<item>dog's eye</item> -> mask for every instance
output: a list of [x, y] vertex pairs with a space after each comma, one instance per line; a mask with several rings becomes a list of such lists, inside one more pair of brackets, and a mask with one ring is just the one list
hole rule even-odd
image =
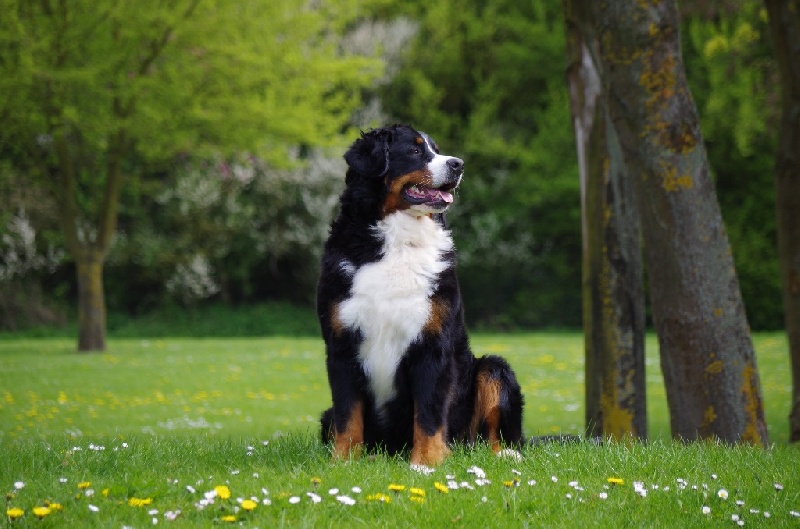
[[416, 155], [420, 154], [421, 150], [418, 148], [412, 148], [410, 149], [409, 150], [409, 154]]

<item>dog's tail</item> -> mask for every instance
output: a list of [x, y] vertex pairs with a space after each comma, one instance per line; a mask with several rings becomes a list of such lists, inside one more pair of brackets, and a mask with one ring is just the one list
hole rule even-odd
[[522, 411], [524, 399], [514, 373], [506, 360], [498, 356], [489, 355], [476, 359], [474, 370], [474, 380], [476, 395], [476, 404], [471, 429], [495, 446], [501, 439], [506, 445], [519, 446], [525, 441], [522, 430]]

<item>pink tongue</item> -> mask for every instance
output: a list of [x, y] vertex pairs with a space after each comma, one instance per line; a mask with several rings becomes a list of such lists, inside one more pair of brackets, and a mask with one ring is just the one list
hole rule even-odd
[[452, 203], [453, 201], [453, 195], [450, 193], [442, 191], [438, 191], [439, 196], [442, 201], [448, 203]]

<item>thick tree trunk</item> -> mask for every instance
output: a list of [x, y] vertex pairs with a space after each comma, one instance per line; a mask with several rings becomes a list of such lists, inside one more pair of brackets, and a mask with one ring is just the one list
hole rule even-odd
[[790, 350], [793, 380], [793, 398], [790, 416], [790, 442], [800, 442], [800, 1], [766, 0], [775, 52], [781, 78], [782, 98], [782, 115], [776, 159], [776, 202], [778, 249], [783, 288], [783, 302], [785, 317], [785, 324]]
[[610, 125], [606, 98], [596, 57], [597, 44], [589, 1], [565, 0], [564, 6], [567, 28], [568, 80], [581, 179], [583, 254], [583, 316], [585, 339], [585, 394], [587, 435], [618, 438], [631, 437], [647, 438], [644, 347], [644, 305], [639, 220], [632, 188], [615, 130]]
[[102, 255], [98, 255], [93, 252], [85, 252], [80, 256], [75, 256], [78, 291], [78, 325], [79, 329], [78, 348], [79, 352], [100, 351], [105, 350], [106, 316], [106, 310], [103, 286], [103, 265], [104, 259]]
[[768, 441], [756, 361], [729, 244], [716, 197], [700, 132], [697, 111], [687, 85], [681, 56], [678, 15], [675, 0], [640, 2], [633, 0], [614, 0], [594, 7], [598, 22], [601, 62], [608, 81], [610, 114], [633, 178], [642, 221], [655, 327], [658, 333], [673, 436], [682, 439], [714, 438], [726, 441], [767, 445]]

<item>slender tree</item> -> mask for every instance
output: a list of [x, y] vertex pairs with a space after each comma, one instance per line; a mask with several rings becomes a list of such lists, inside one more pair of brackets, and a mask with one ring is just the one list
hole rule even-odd
[[697, 111], [688, 88], [681, 56], [678, 13], [675, 0], [612, 0], [592, 5], [597, 21], [600, 62], [609, 97], [609, 112], [631, 175], [641, 217], [655, 328], [658, 334], [673, 436], [682, 439], [714, 438], [729, 442], [744, 442], [765, 446], [768, 441], [755, 356], [729, 244], [716, 197], [700, 130]]
[[781, 82], [782, 109], [775, 175], [778, 249], [783, 289], [783, 302], [785, 317], [785, 324], [790, 350], [793, 384], [793, 398], [790, 416], [790, 442], [800, 442], [800, 0], [765, 0]]
[[124, 2], [77, 0], [0, 0], [0, 143], [4, 156], [13, 153], [18, 167], [44, 179], [59, 204], [60, 221], [66, 246], [76, 266], [79, 326], [78, 349], [84, 351], [105, 349], [105, 300], [103, 292], [103, 267], [115, 234], [122, 186], [131, 181], [145, 163], [164, 163], [183, 153], [251, 151], [273, 162], [286, 161], [285, 145], [322, 145], [338, 135], [358, 100], [359, 92], [378, 73], [375, 61], [343, 55], [336, 38], [352, 18], [359, 0], [327, 0], [322, 2], [253, 0], [229, 2], [191, 0]]
[[616, 132], [609, 118], [607, 96], [598, 62], [597, 41], [590, 1], [565, 0], [564, 7], [567, 32], [568, 80], [573, 124], [577, 145], [581, 193], [583, 256], [583, 323], [585, 336], [586, 406], [587, 435], [620, 438], [628, 436], [647, 438], [644, 345], [645, 320], [639, 220], [631, 180]]

